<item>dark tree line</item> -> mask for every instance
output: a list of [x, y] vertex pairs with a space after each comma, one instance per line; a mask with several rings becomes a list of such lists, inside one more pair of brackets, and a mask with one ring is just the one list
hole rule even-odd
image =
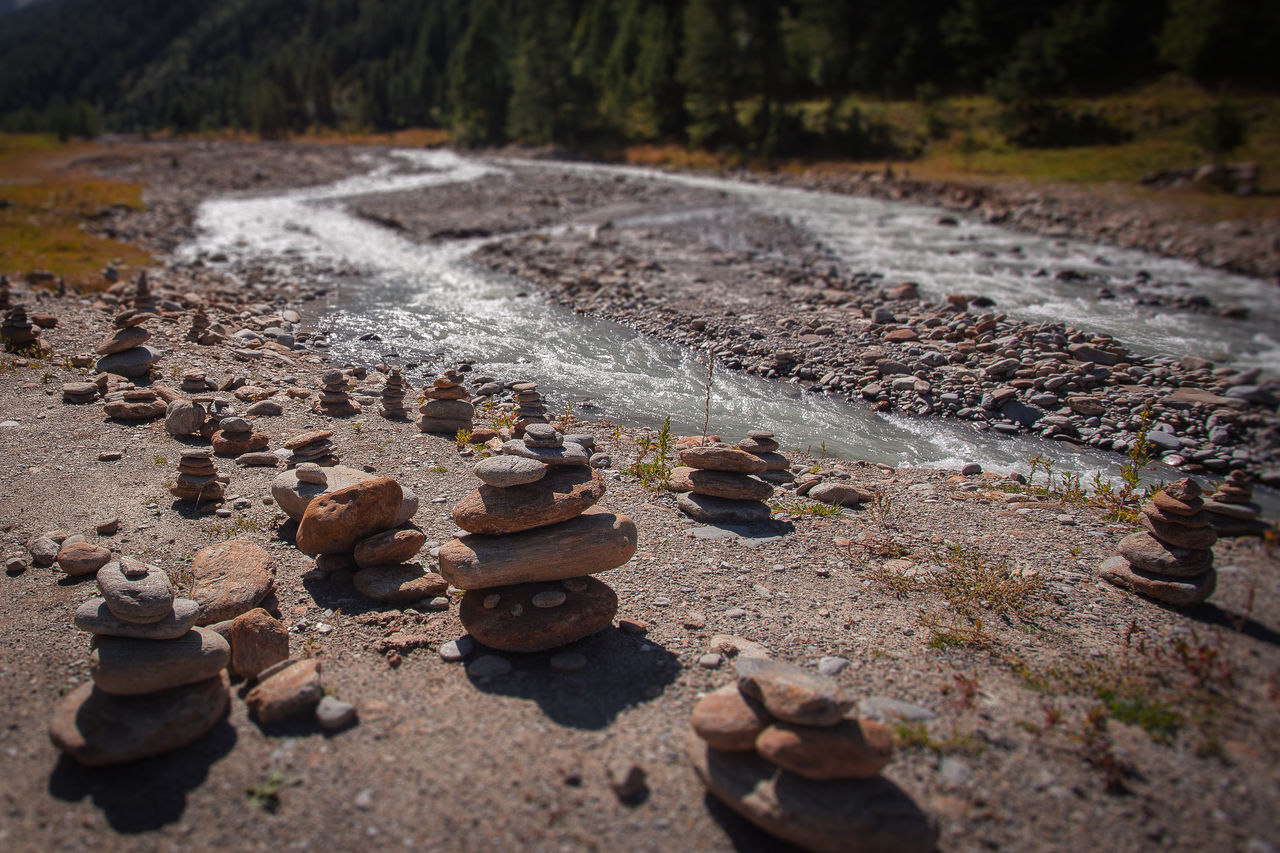
[[112, 0], [55, 0], [0, 17], [0, 127], [88, 134], [102, 126], [118, 130], [248, 128], [272, 137], [319, 126], [390, 130], [414, 126], [448, 127], [459, 144], [549, 143], [588, 147], [634, 141], [686, 141], [696, 146], [729, 147], [770, 154], [827, 146], [843, 152], [873, 154], [886, 143], [854, 113], [802, 122], [799, 107], [805, 101], [837, 101], [851, 92], [905, 98], [987, 90], [1034, 120], [1047, 97], [1107, 92], [1177, 70], [1208, 84], [1273, 89], [1280, 80], [1280, 16], [1267, 0], [783, 0]]

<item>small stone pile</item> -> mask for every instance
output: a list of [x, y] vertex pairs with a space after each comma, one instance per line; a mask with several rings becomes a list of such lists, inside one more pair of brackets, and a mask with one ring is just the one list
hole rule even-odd
[[226, 336], [214, 329], [211, 321], [206, 311], [202, 308], [198, 308], [193, 311], [191, 318], [191, 325], [187, 334], [187, 340], [206, 346], [220, 343], [226, 340]]
[[137, 312], [158, 313], [158, 302], [151, 291], [146, 271], [142, 271], [137, 278], [132, 306]]
[[215, 725], [229, 704], [229, 683], [224, 671], [232, 655], [228, 642], [214, 630], [196, 627], [198, 604], [192, 600], [176, 597], [168, 575], [163, 570], [126, 556], [97, 570], [97, 584], [102, 597], [90, 599], [77, 609], [74, 626], [95, 636], [88, 666], [92, 680], [67, 695], [55, 708], [49, 731], [54, 744], [80, 763], [90, 766], [113, 765], [170, 752], [199, 739]]
[[119, 393], [118, 398], [114, 393], [104, 406], [105, 415], [122, 420], [148, 420], [164, 416], [168, 405], [158, 397], [156, 391], [149, 389], [130, 389]]
[[242, 454], [263, 451], [268, 445], [270, 437], [267, 433], [254, 432], [251, 424], [244, 418], [231, 416], [222, 418], [218, 425], [219, 429], [210, 438], [214, 452], [220, 455], [238, 456]]
[[287, 467], [293, 468], [303, 463], [309, 462], [319, 466], [334, 466], [338, 464], [338, 457], [333, 454], [332, 436], [334, 432], [327, 430], [305, 432], [291, 438], [284, 443], [284, 448], [290, 451], [290, 455], [286, 460]]
[[0, 335], [4, 340], [6, 350], [10, 352], [32, 348], [39, 348], [39, 334], [35, 329], [27, 313], [25, 306], [16, 303], [6, 312], [4, 321], [0, 328]]
[[200, 448], [182, 452], [179, 462], [177, 480], [169, 490], [177, 499], [196, 503], [221, 501], [225, 495], [224, 484], [213, 461], [211, 449]]
[[179, 389], [185, 394], [200, 394], [207, 393], [216, 389], [208, 380], [205, 371], [197, 369], [191, 369], [183, 372]]
[[693, 709], [690, 755], [695, 770], [712, 795], [768, 833], [809, 850], [933, 851], [937, 829], [902, 791], [878, 774], [892, 758], [893, 736], [889, 729], [877, 722], [846, 715], [853, 703], [832, 679], [766, 657], [740, 656], [736, 663], [738, 682], [705, 696]]
[[404, 404], [404, 400], [411, 387], [405, 380], [399, 368], [393, 368], [390, 373], [381, 393], [380, 415], [389, 419], [406, 419], [409, 414]]
[[348, 379], [340, 370], [330, 369], [321, 375], [321, 392], [312, 405], [313, 412], [330, 417], [345, 417], [359, 414], [362, 410], [360, 405], [350, 399], [348, 392]]
[[147, 345], [152, 335], [142, 324], [146, 323], [153, 315], [138, 309], [130, 309], [116, 316], [112, 321], [116, 331], [97, 346], [96, 352], [100, 357], [94, 369], [100, 373], [109, 373], [131, 378], [146, 376], [151, 367], [161, 356], [160, 352]]
[[1238, 470], [1231, 473], [1227, 478], [1203, 504], [1211, 525], [1220, 536], [1234, 537], [1239, 536], [1262, 535], [1269, 527], [1260, 519], [1261, 507], [1253, 501], [1253, 493], [1247, 472]]
[[1213, 593], [1216, 583], [1212, 548], [1218, 537], [1205, 510], [1201, 487], [1189, 477], [1169, 485], [1142, 505], [1139, 523], [1144, 529], [1125, 537], [1119, 544], [1119, 555], [1104, 560], [1099, 570], [1102, 577], [1115, 585], [1175, 607], [1188, 607], [1204, 601]]
[[759, 476], [764, 480], [774, 484], [781, 484], [793, 482], [795, 478], [790, 471], [790, 460], [779, 452], [779, 445], [772, 432], [761, 430], [748, 431], [748, 438], [738, 443], [737, 448], [756, 456], [766, 463], [766, 468]]
[[546, 407], [535, 382], [517, 382], [510, 387], [515, 399], [516, 405], [514, 429], [516, 435], [521, 435], [526, 427], [531, 424], [547, 424]]
[[366, 597], [386, 604], [405, 606], [429, 597], [439, 596], [447, 590], [447, 583], [439, 575], [427, 572], [417, 563], [410, 562], [424, 544], [425, 536], [415, 528], [398, 525], [404, 499], [403, 489], [394, 479], [376, 477], [312, 498], [307, 505], [298, 526], [296, 540], [298, 549], [317, 556], [317, 567], [326, 572], [345, 567], [356, 569], [353, 580], [356, 590]]
[[593, 508], [606, 491], [604, 478], [587, 464], [588, 454], [580, 445], [564, 441], [549, 424], [528, 424], [524, 439], [504, 443], [503, 454], [482, 460], [474, 470], [482, 485], [457, 503], [452, 520], [468, 534], [443, 545], [439, 551], [440, 572], [452, 585], [465, 590], [459, 614], [463, 625], [477, 641], [492, 648], [512, 652], [536, 652], [570, 643], [599, 632], [610, 624], [618, 608], [615, 591], [592, 575], [620, 566], [634, 555], [637, 545], [637, 529], [630, 517]]
[[449, 370], [434, 380], [432, 386], [424, 391], [426, 402], [419, 408], [420, 416], [417, 421], [418, 428], [425, 433], [436, 433], [454, 435], [460, 430], [472, 430], [474, 407], [470, 401], [468, 392], [461, 384], [461, 376], [457, 371]]
[[62, 399], [64, 403], [73, 404], [81, 404], [92, 403], [97, 399], [98, 391], [97, 385], [91, 382], [70, 382], [62, 385]]
[[[773, 486], [756, 476], [768, 470], [769, 462], [754, 453], [722, 443], [711, 443], [680, 450], [681, 466], [672, 469], [669, 488], [679, 493], [676, 506], [693, 519], [706, 523], [752, 524], [768, 521], [771, 516], [770, 508], [764, 503], [773, 493]], [[748, 446], [769, 446], [757, 444]]]

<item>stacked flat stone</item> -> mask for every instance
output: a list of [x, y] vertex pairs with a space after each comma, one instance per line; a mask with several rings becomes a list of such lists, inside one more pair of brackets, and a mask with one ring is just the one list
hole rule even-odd
[[6, 312], [4, 321], [0, 328], [0, 335], [4, 340], [6, 350], [10, 352], [38, 347], [39, 341], [39, 333], [35, 329], [27, 313], [25, 306], [16, 303]]
[[158, 301], [151, 292], [146, 272], [142, 271], [137, 278], [132, 302], [132, 306], [137, 312], [158, 313]]
[[1211, 525], [1220, 535], [1228, 537], [1262, 535], [1269, 527], [1261, 518], [1261, 507], [1253, 501], [1253, 494], [1248, 475], [1243, 471], [1238, 470], [1231, 473], [1227, 478], [1203, 504]]
[[150, 389], [130, 389], [111, 395], [104, 406], [105, 415], [122, 420], [148, 420], [164, 416], [168, 405], [159, 398], [156, 392]]
[[222, 418], [218, 425], [219, 429], [211, 436], [211, 442], [214, 452], [223, 455], [235, 456], [265, 450], [271, 438], [267, 433], [254, 432], [252, 425], [244, 418], [231, 416]]
[[392, 368], [382, 390], [380, 408], [380, 414], [384, 417], [390, 419], [406, 419], [409, 413], [404, 404], [404, 399], [411, 388], [398, 368]]
[[211, 449], [200, 448], [183, 452], [178, 463], [178, 476], [170, 491], [177, 499], [195, 503], [214, 502], [222, 500], [225, 495], [224, 484], [213, 461]]
[[97, 399], [98, 391], [97, 385], [91, 382], [70, 382], [62, 385], [62, 398], [64, 403], [73, 404], [81, 404], [92, 403]]
[[1119, 545], [1119, 555], [1106, 559], [1099, 568], [1101, 576], [1113, 584], [1175, 607], [1188, 607], [1204, 601], [1213, 593], [1216, 585], [1212, 548], [1218, 537], [1205, 510], [1201, 487], [1189, 478], [1176, 482], [1159, 492], [1141, 507], [1139, 522], [1144, 529], [1124, 538]]
[[161, 356], [160, 352], [147, 345], [152, 333], [142, 326], [153, 316], [148, 312], [134, 308], [124, 311], [112, 320], [116, 331], [97, 345], [96, 352], [101, 358], [96, 362], [95, 370], [100, 373], [109, 373], [134, 378], [147, 375], [151, 367]]
[[126, 556], [99, 568], [96, 579], [101, 595], [78, 607], [74, 626], [95, 636], [88, 666], [92, 680], [69, 694], [55, 708], [49, 731], [54, 744], [80, 763], [90, 766], [113, 765], [170, 752], [199, 739], [216, 724], [229, 704], [229, 684], [224, 672], [232, 654], [227, 640], [211, 629], [195, 627], [199, 610], [197, 601], [176, 597], [168, 575], [163, 570]]
[[526, 427], [531, 424], [547, 424], [546, 407], [535, 382], [520, 382], [512, 385], [511, 389], [516, 403], [514, 430], [516, 435], [521, 435]]
[[893, 735], [884, 725], [846, 715], [854, 702], [830, 679], [766, 657], [739, 657], [736, 663], [738, 682], [705, 696], [693, 709], [691, 720], [694, 736], [689, 739], [692, 765], [710, 793], [740, 815], [776, 837], [813, 851], [933, 851], [937, 829], [908, 797], [879, 774], [893, 756]]
[[772, 432], [761, 430], [748, 431], [748, 438], [738, 443], [737, 448], [756, 456], [766, 463], [766, 468], [759, 476], [765, 481], [775, 484], [793, 483], [795, 479], [790, 470], [790, 460], [779, 452], [779, 445]]
[[193, 311], [191, 318], [191, 325], [187, 334], [187, 340], [203, 345], [213, 345], [225, 341], [225, 336], [213, 328], [211, 321], [206, 311], [200, 307]]
[[461, 383], [461, 375], [452, 369], [433, 380], [432, 386], [423, 391], [427, 401], [419, 408], [420, 416], [417, 421], [418, 428], [425, 433], [455, 434], [460, 430], [471, 430], [473, 425], [474, 409], [466, 389]]
[[204, 394], [215, 389], [208, 380], [205, 371], [197, 369], [189, 369], [182, 374], [179, 390], [186, 394]]
[[303, 433], [295, 436], [284, 442], [284, 448], [290, 451], [290, 455], [286, 460], [287, 467], [293, 468], [300, 464], [309, 462], [321, 466], [334, 466], [338, 464], [338, 457], [333, 454], [332, 436], [334, 432], [327, 430], [320, 430]]
[[453, 521], [467, 533], [439, 548], [440, 573], [453, 585], [465, 590], [460, 609], [461, 623], [476, 640], [491, 648], [512, 652], [534, 652], [565, 645], [596, 633], [609, 626], [617, 609], [617, 596], [611, 588], [592, 575], [623, 565], [635, 554], [637, 530], [630, 517], [593, 508], [606, 491], [604, 478], [587, 464], [589, 454], [578, 444], [566, 442], [549, 424], [529, 424], [524, 439], [504, 443], [503, 454], [482, 460], [474, 471], [483, 484], [460, 501], [453, 511]]
[[362, 410], [360, 405], [350, 399], [348, 392], [348, 379], [340, 370], [330, 369], [321, 375], [321, 392], [312, 405], [313, 412], [330, 417], [345, 417], [359, 414]]
[[768, 470], [769, 462], [754, 453], [722, 443], [712, 443], [680, 450], [681, 466], [672, 469], [669, 488], [678, 493], [677, 505], [682, 512], [696, 520], [709, 523], [750, 524], [768, 521], [772, 514], [765, 502], [773, 493], [773, 486], [756, 476]]

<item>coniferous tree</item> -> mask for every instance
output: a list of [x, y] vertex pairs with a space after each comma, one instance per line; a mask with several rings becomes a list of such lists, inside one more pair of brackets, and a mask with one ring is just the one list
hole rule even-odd
[[450, 125], [455, 141], [461, 145], [498, 144], [505, 140], [506, 112], [510, 92], [508, 76], [499, 35], [502, 21], [494, 0], [479, 0], [474, 9], [474, 16], [450, 59], [448, 78], [448, 97], [450, 105]]

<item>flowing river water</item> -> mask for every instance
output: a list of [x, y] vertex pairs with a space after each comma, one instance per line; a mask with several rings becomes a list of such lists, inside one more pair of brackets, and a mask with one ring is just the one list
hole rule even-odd
[[[198, 214], [198, 238], [182, 250], [189, 257], [225, 254], [232, 263], [306, 263], [360, 271], [342, 278], [320, 322], [338, 361], [373, 363], [393, 351], [400, 361], [441, 368], [462, 359], [474, 360], [476, 370], [504, 379], [536, 380], [554, 409], [574, 400], [577, 415], [658, 427], [668, 414], [674, 430], [694, 434], [703, 428], [707, 373], [706, 357], [644, 336], [617, 324], [581, 316], [523, 295], [521, 283], [474, 267], [466, 258], [486, 240], [464, 239], [422, 245], [349, 212], [350, 199], [383, 193], [419, 191], [429, 204], [431, 187], [535, 169], [569, 170], [580, 176], [623, 174], [717, 190], [745, 209], [790, 219], [832, 249], [850, 269], [883, 273], [888, 281], [915, 280], [927, 297], [954, 291], [991, 296], [1009, 316], [1035, 321], [1054, 320], [1113, 335], [1140, 353], [1180, 356], [1192, 353], [1280, 374], [1280, 349], [1273, 320], [1280, 315], [1280, 287], [1155, 256], [1082, 242], [1043, 238], [963, 219], [958, 227], [940, 225], [936, 208], [622, 167], [467, 158], [448, 151], [412, 151], [370, 155], [368, 173], [319, 187], [205, 201]], [[1112, 478], [1122, 460], [1117, 455], [1033, 437], [1002, 438], [954, 421], [877, 414], [868, 407], [804, 393], [794, 385], [723, 371], [713, 377], [710, 431], [737, 438], [753, 427], [773, 430], [785, 448], [808, 448], [841, 457], [921, 467], [956, 467], [972, 460], [995, 472], [1027, 471], [1027, 460], [1039, 454], [1056, 461], [1056, 470]], [[1037, 270], [1066, 268], [1127, 282], [1143, 269], [1158, 279], [1183, 282], [1219, 303], [1245, 306], [1253, 319], [1235, 320], [1177, 310], [1149, 310], [1142, 317], [1128, 300], [1101, 301], [1092, 297], [1093, 286], [1033, 275]]]

